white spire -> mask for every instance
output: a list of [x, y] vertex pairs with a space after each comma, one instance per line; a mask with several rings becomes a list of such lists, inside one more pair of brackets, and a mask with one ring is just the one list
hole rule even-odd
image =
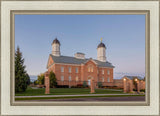
[[60, 56], [60, 43], [58, 39], [56, 37], [52, 43], [52, 55], [56, 56]]
[[106, 62], [106, 47], [104, 43], [102, 43], [102, 37], [101, 39], [101, 43], [98, 45], [97, 50], [97, 60], [104, 62]]

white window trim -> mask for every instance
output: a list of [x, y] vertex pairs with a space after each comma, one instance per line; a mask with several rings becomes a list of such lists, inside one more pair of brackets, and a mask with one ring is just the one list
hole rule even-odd
[[79, 71], [78, 67], [76, 67], [76, 73], [80, 72]]
[[61, 67], [61, 72], [64, 72], [64, 67]]
[[69, 81], [73, 80], [72, 79], [70, 75], [68, 78], [69, 78]]
[[107, 82], [110, 82], [110, 77], [108, 77], [107, 80]]
[[64, 81], [64, 76], [61, 76], [61, 81]]
[[102, 82], [104, 82], [104, 77], [102, 77]]
[[73, 72], [72, 71], [71, 67], [68, 68], [69, 73]]
[[107, 70], [107, 74], [109, 75], [110, 74], [110, 70]]

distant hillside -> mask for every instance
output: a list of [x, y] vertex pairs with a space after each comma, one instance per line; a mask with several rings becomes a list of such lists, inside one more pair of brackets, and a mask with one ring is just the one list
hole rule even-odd
[[116, 79], [120, 79], [125, 76], [139, 76], [143, 78], [144, 78], [145, 74], [146, 73], [130, 73], [118, 72], [114, 72], [114, 76], [113, 74], [115, 80]]

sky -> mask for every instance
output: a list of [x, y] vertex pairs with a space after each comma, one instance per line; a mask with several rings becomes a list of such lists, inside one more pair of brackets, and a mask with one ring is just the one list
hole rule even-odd
[[29, 75], [37, 75], [46, 71], [47, 71], [46, 67], [49, 55], [52, 51], [51, 44], [53, 40], [57, 37], [61, 44], [61, 55], [68, 56], [74, 56], [75, 52], [80, 52], [85, 53], [85, 58], [90, 58], [97, 59], [97, 47], [100, 42], [100, 38], [103, 38], [102, 42], [106, 45], [106, 53], [107, 61], [111, 62], [115, 66], [114, 71], [114, 76], [115, 78], [121, 75], [126, 74], [144, 76], [145, 70], [145, 15], [15, 15], [15, 50], [19, 46], [25, 60], [26, 69]]

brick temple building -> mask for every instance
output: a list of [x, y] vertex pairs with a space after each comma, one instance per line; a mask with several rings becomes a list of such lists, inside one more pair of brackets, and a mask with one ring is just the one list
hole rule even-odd
[[73, 57], [71, 56], [65, 56], [61, 55], [60, 49], [60, 45], [61, 45], [58, 39], [56, 38], [55, 38], [52, 43], [52, 52], [49, 56], [47, 67], [48, 72], [53, 71], [55, 74], [57, 79], [58, 85], [64, 85], [68, 84], [73, 85], [86, 81], [89, 86], [90, 84], [90, 79], [94, 79], [94, 82], [101, 82], [106, 85], [113, 85], [113, 71], [114, 67], [111, 63], [107, 61], [106, 56], [106, 48], [105, 44], [101, 41], [97, 47], [97, 59], [87, 58], [85, 58], [85, 55], [86, 54], [77, 52]]

